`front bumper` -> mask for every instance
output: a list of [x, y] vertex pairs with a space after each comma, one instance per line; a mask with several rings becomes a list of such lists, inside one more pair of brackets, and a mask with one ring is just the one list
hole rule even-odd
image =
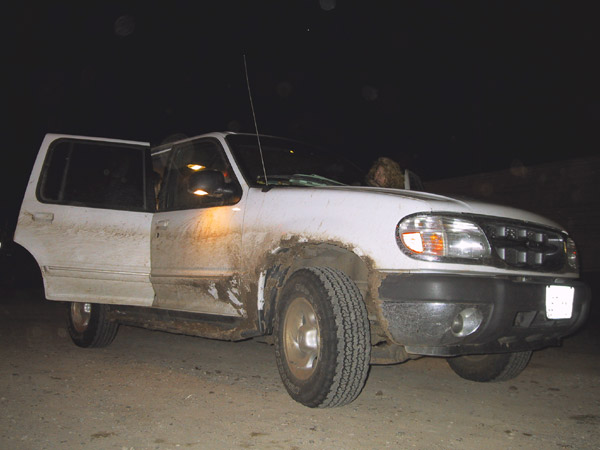
[[[549, 346], [560, 345], [561, 339], [577, 330], [584, 322], [589, 312], [591, 292], [588, 286], [577, 280], [554, 278], [521, 279], [514, 277], [503, 277], [432, 274], [391, 274], [384, 278], [379, 289], [382, 310], [388, 333], [394, 342], [404, 346], [408, 353], [421, 355], [448, 356], [533, 350]], [[551, 320], [546, 317], [546, 288], [549, 284], [574, 287], [573, 311], [570, 319]], [[462, 337], [456, 335], [451, 328], [457, 314], [468, 308], [478, 310], [482, 318], [481, 324], [472, 334]]]

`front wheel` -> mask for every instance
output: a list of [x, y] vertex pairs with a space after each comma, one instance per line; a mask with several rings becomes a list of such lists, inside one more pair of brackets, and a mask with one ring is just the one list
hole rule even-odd
[[293, 399], [309, 407], [328, 407], [341, 406], [352, 402], [362, 390], [367, 376], [370, 359], [370, 335], [367, 311], [360, 292], [352, 280], [339, 270], [324, 267], [302, 269], [293, 274], [285, 286], [277, 306], [274, 327], [276, 359], [280, 374], [287, 391]]
[[68, 332], [73, 342], [80, 347], [104, 347], [109, 345], [114, 339], [117, 333], [119, 325], [115, 322], [108, 319], [109, 307], [103, 304], [72, 302], [69, 307], [68, 318]]
[[526, 351], [524, 352], [494, 354], [472, 355], [459, 356], [447, 359], [448, 364], [456, 374], [468, 380], [480, 382], [489, 382], [506, 381], [514, 378], [520, 374], [526, 367], [531, 357], [532, 351]]

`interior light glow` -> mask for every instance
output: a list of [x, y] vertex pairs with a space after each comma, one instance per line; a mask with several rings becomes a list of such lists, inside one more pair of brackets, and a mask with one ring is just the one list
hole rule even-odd
[[187, 164], [187, 167], [192, 170], [194, 171], [198, 171], [205, 168], [206, 167], [198, 164]]
[[195, 196], [196, 195], [201, 196], [207, 195], [209, 194], [205, 191], [200, 189], [198, 189], [193, 192]]

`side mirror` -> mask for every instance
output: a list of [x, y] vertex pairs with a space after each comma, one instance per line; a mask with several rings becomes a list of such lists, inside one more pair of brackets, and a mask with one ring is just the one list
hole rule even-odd
[[233, 190], [226, 185], [222, 171], [207, 169], [191, 174], [188, 180], [188, 192], [195, 195], [202, 196], [221, 197], [226, 194], [234, 194]]

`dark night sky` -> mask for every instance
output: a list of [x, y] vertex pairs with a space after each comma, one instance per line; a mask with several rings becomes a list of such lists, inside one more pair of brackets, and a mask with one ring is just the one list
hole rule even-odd
[[593, 3], [559, 1], [479, 2], [424, 1], [414, 2], [347, 2], [331, 0], [241, 1], [161, 2], [159, 7], [140, 2], [26, 2], [5, 13], [5, 43], [9, 64], [5, 66], [8, 115], [4, 153], [17, 153], [17, 163], [5, 168], [18, 204], [32, 163], [44, 133], [55, 132], [142, 140], [157, 144], [175, 135], [193, 136], [207, 131], [254, 131], [245, 82], [243, 57], [246, 53], [260, 133], [288, 136], [342, 151], [365, 168], [378, 156], [388, 155], [430, 180], [594, 154], [599, 149], [600, 99], [598, 60], [600, 35]]

